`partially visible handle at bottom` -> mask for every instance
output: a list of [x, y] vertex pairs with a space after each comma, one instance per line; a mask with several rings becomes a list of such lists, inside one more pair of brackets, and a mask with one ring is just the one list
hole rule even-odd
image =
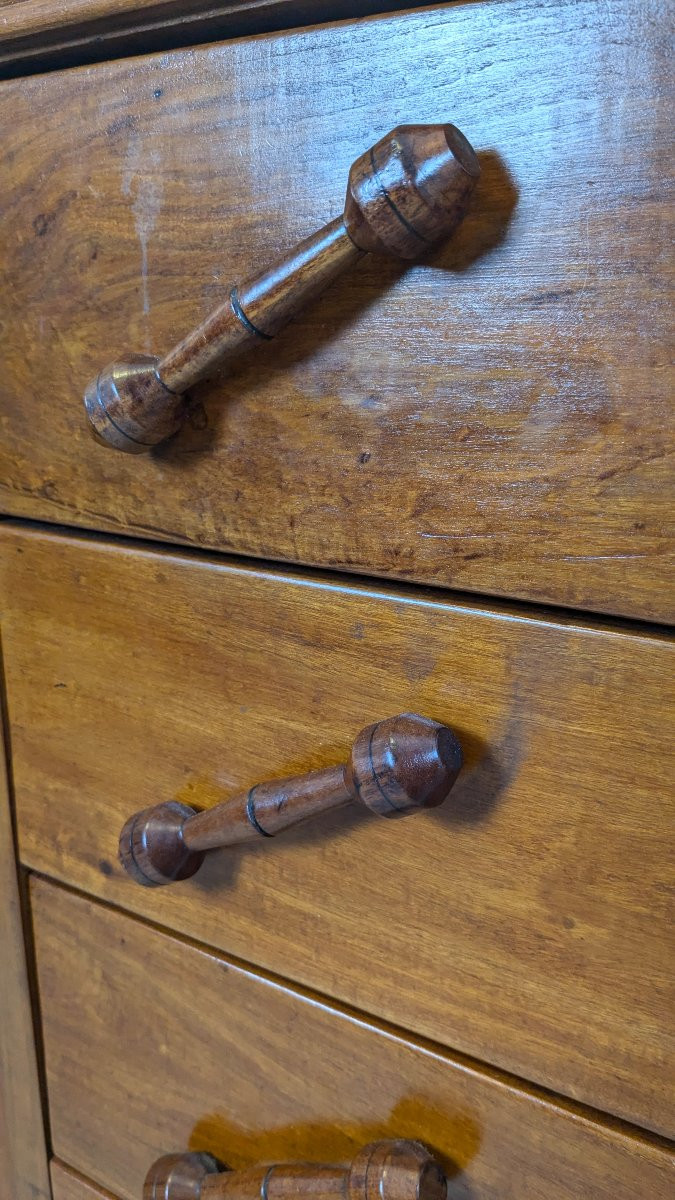
[[165, 1155], [152, 1165], [144, 1182], [143, 1200], [446, 1200], [447, 1185], [443, 1169], [424, 1146], [415, 1141], [391, 1139], [371, 1143], [359, 1151], [349, 1167], [302, 1164], [258, 1166], [239, 1171], [229, 1171], [208, 1153], [191, 1152]]

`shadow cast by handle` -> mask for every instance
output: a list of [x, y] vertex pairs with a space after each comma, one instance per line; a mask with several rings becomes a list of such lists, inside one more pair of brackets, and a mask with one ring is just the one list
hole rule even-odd
[[446, 802], [432, 812], [434, 819], [450, 827], [487, 823], [510, 780], [510, 774], [501, 756], [497, 755], [494, 748], [472, 733], [454, 726], [464, 753], [464, 763], [459, 776]]
[[445, 1112], [425, 1097], [413, 1094], [400, 1100], [385, 1118], [366, 1123], [353, 1123], [339, 1118], [334, 1125], [320, 1121], [299, 1123], [261, 1130], [248, 1130], [232, 1122], [221, 1113], [210, 1114], [199, 1120], [192, 1130], [188, 1148], [194, 1151], [206, 1151], [234, 1170], [260, 1164], [299, 1162], [335, 1165], [348, 1162], [360, 1148], [373, 1141], [392, 1137], [421, 1141], [433, 1154], [444, 1170], [448, 1183], [448, 1200], [472, 1200], [474, 1193], [466, 1178], [466, 1169], [480, 1150], [482, 1135], [480, 1124], [475, 1116], [466, 1112]]
[[[282, 372], [300, 362], [310, 360], [322, 347], [337, 340], [390, 289], [409, 268], [403, 261], [368, 254], [357, 267], [338, 280], [311, 308], [311, 321], [293, 320], [273, 341], [257, 347], [225, 367], [226, 372], [195, 389], [185, 427], [174, 437], [152, 449], [151, 455], [166, 466], [189, 471], [201, 454], [207, 454], [219, 439], [222, 425], [226, 418], [228, 397], [240, 386], [244, 392], [255, 386], [256, 377], [273, 369]], [[505, 240], [518, 198], [518, 190], [503, 159], [494, 149], [478, 151], [481, 174], [467, 214], [451, 240], [432, 251], [416, 265], [461, 275], [480, 259], [490, 255]], [[251, 430], [252, 446], [256, 431]]]
[[479, 260], [487, 257], [500, 247], [507, 237], [518, 199], [518, 189], [502, 157], [493, 149], [478, 152], [481, 169], [481, 174], [465, 218], [451, 239], [422, 262], [427, 265], [450, 272], [464, 273]]

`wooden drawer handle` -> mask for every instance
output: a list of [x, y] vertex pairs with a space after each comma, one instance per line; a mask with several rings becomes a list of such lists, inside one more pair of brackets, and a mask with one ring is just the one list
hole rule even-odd
[[177, 432], [187, 412], [187, 389], [212, 374], [221, 363], [249, 346], [270, 340], [306, 303], [316, 298], [341, 272], [369, 251], [410, 260], [422, 256], [438, 240], [449, 235], [461, 221], [481, 170], [470, 143], [454, 125], [400, 125], [355, 161], [350, 171], [344, 214], [301, 243], [269, 269], [232, 288], [227, 299], [202, 324], [162, 358], [143, 356], [107, 366], [86, 389], [84, 403], [94, 435], [107, 446], [133, 453], [144, 452]]
[[421, 1143], [404, 1140], [387, 1140], [370, 1144], [360, 1150], [349, 1168], [304, 1164], [262, 1166], [230, 1172], [209, 1154], [196, 1152], [166, 1155], [157, 1160], [150, 1169], [144, 1183], [143, 1200], [286, 1200], [297, 1197], [309, 1200], [446, 1200], [447, 1184], [442, 1168]]
[[190, 877], [200, 868], [207, 850], [268, 838], [310, 817], [357, 801], [383, 817], [398, 817], [416, 809], [436, 807], [446, 799], [462, 766], [462, 749], [454, 733], [444, 725], [415, 714], [403, 714], [366, 727], [355, 740], [349, 763], [311, 772], [298, 777], [258, 785], [202, 813], [174, 800], [136, 812], [126, 823], [120, 836], [119, 853], [122, 865], [137, 882], [147, 886], [163, 885]]

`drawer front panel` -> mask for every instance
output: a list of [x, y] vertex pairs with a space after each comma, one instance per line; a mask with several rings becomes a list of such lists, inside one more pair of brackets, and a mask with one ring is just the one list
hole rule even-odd
[[381, 1137], [400, 1136], [423, 1140], [448, 1168], [450, 1200], [534, 1200], [549, 1195], [564, 1200], [593, 1195], [594, 1200], [667, 1200], [674, 1181], [672, 1156], [634, 1137], [627, 1137], [435, 1053], [315, 1002], [105, 908], [40, 881], [32, 889], [53, 1141], [57, 1153], [125, 1200], [138, 1200], [145, 1171], [159, 1154], [188, 1148], [209, 1151], [233, 1168], [273, 1161], [347, 1162], [362, 1144]]
[[[347, 588], [170, 554], [6, 530], [3, 541], [3, 632], [21, 856], [26, 864], [389, 1020], [586, 1102], [665, 1132], [675, 1129], [669, 1073], [672, 863], [667, 834], [673, 816], [673, 706], [663, 702], [672, 681], [672, 648], [665, 641], [464, 608], [426, 598]], [[357, 732], [371, 722], [402, 711], [418, 712], [455, 727], [465, 749], [467, 764], [445, 806], [389, 823], [352, 806], [255, 846], [213, 851], [194, 879], [155, 890], [134, 883], [116, 862], [117, 840], [126, 818], [145, 806], [174, 798], [203, 808], [257, 783], [343, 762]]]
[[[535, 4], [532, 0], [467, 3], [6, 82], [0, 86], [0, 206], [5, 247], [2, 297], [4, 422], [0, 464], [3, 508], [12, 513], [291, 560], [665, 620], [674, 611], [667, 504], [672, 440], [664, 247], [669, 245], [666, 168], [669, 131], [667, 72], [668, 26], [661, 0]], [[233, 281], [266, 264], [340, 211], [350, 163], [397, 122], [455, 120], [482, 153], [483, 175], [471, 213], [454, 240], [408, 272], [392, 260], [366, 259], [271, 345], [232, 366], [226, 378], [198, 392], [204, 409], [170, 447], [138, 460], [93, 445], [85, 431], [80, 393], [111, 357], [164, 351], [203, 319]]]
[[[102, 1190], [61, 1163], [54, 1160], [51, 1165], [52, 1200], [116, 1200], [110, 1192]], [[138, 1190], [133, 1200], [137, 1200], [141, 1193]]]

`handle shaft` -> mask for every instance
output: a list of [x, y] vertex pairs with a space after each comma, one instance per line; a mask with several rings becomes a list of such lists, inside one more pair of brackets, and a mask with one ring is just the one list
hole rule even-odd
[[355, 798], [345, 783], [345, 769], [341, 766], [309, 773], [303, 776], [258, 785], [209, 810], [199, 813], [187, 819], [182, 830], [183, 841], [190, 851], [200, 851], [257, 840], [261, 837], [270, 837], [309, 818], [345, 805]]
[[183, 393], [210, 374], [225, 360], [232, 358], [252, 345], [263, 343], [273, 337], [303, 308], [322, 293], [335, 278], [359, 259], [364, 252], [356, 247], [347, 233], [343, 218], [339, 217], [299, 244], [271, 267], [232, 289], [227, 300], [212, 312], [203, 323], [163, 357], [157, 369], [160, 380], [171, 393]]
[[306, 1200], [345, 1200], [345, 1185], [348, 1172], [344, 1168], [306, 1164], [258, 1167], [248, 1170], [207, 1176], [202, 1184], [201, 1200], [260, 1200], [261, 1196], [268, 1200], [289, 1200], [302, 1197]]

